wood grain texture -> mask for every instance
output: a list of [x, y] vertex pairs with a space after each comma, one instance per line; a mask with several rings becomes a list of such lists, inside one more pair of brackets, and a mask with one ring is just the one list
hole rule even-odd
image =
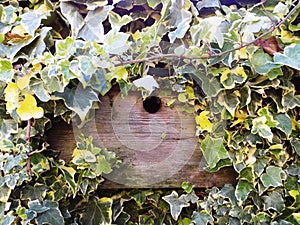
[[226, 168], [216, 173], [208, 173], [203, 170], [205, 162], [200, 149], [197, 137], [195, 135], [195, 126], [194, 115], [182, 111], [186, 106], [175, 105], [172, 107], [167, 107], [166, 102], [173, 98], [172, 93], [168, 96], [161, 97], [162, 102], [162, 106], [158, 112], [153, 114], [146, 112], [143, 107], [143, 102], [140, 92], [130, 92], [126, 99], [121, 97], [117, 88], [113, 88], [106, 96], [100, 98], [101, 103], [99, 109], [95, 110], [95, 119], [90, 121], [81, 128], [61, 123], [54, 126], [48, 133], [48, 140], [52, 149], [61, 151], [60, 158], [69, 161], [72, 155], [72, 151], [76, 145], [75, 138], [81, 132], [88, 136], [93, 136], [95, 145], [106, 148], [115, 152], [123, 161], [122, 165], [112, 173], [104, 176], [106, 180], [102, 186], [104, 188], [131, 188], [135, 187], [142, 188], [167, 188], [180, 187], [183, 181], [188, 181], [192, 183], [197, 187], [204, 187], [221, 186], [227, 183], [235, 183], [236, 178], [236, 174], [232, 168]]

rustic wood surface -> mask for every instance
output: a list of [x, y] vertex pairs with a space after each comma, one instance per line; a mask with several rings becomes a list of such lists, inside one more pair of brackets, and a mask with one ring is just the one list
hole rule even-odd
[[143, 107], [143, 102], [140, 92], [130, 92], [128, 96], [123, 99], [120, 95], [118, 89], [114, 88], [108, 94], [100, 98], [101, 103], [99, 109], [95, 110], [95, 119], [89, 122], [81, 128], [63, 123], [55, 124], [47, 134], [50, 147], [61, 152], [59, 158], [69, 161], [72, 156], [72, 150], [76, 147], [75, 140], [76, 135], [82, 132], [87, 136], [91, 135], [94, 139], [94, 144], [100, 147], [104, 147], [115, 152], [122, 159], [123, 164], [111, 174], [103, 176], [107, 179], [101, 187], [106, 188], [130, 188], [134, 187], [145, 188], [167, 188], [180, 187], [183, 181], [188, 181], [192, 183], [197, 187], [204, 187], [221, 186], [227, 183], [235, 183], [236, 178], [236, 174], [232, 168], [225, 168], [216, 173], [209, 173], [203, 170], [205, 162], [200, 149], [197, 137], [195, 135], [195, 126], [194, 115], [182, 111], [183, 107], [175, 105], [171, 107], [166, 106], [166, 102], [170, 100], [172, 94], [168, 96], [161, 97], [162, 105], [158, 112], [152, 114], [145, 111]]

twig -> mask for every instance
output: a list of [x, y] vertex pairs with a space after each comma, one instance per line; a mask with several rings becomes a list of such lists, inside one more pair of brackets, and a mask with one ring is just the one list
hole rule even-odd
[[[30, 139], [31, 125], [32, 127], [31, 123], [31, 119], [30, 118], [27, 122], [27, 126], [26, 139], [27, 144], [30, 145]], [[30, 174], [28, 175], [32, 175], [31, 165], [30, 156], [31, 156], [30, 152], [26, 155], [28, 156], [27, 159], [27, 172]]]
[[300, 6], [300, 0], [299, 0], [296, 6], [279, 22], [274, 26], [271, 27], [271, 29], [262, 34], [252, 41], [248, 43], [241, 43], [240, 46], [218, 53], [213, 53], [209, 55], [195, 56], [188, 56], [180, 54], [170, 53], [172, 54], [165, 54], [157, 55], [140, 59], [131, 60], [118, 62], [119, 63], [114, 63], [114, 66], [119, 66], [138, 63], [149, 62], [156, 62], [163, 59], [170, 58], [178, 58], [191, 60], [204, 59], [208, 59], [222, 56], [241, 49], [248, 46], [252, 45], [258, 40], [262, 38], [271, 33], [288, 20], [296, 11]]

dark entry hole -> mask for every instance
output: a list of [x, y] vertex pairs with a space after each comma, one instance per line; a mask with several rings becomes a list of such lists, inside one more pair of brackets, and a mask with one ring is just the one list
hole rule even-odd
[[143, 107], [146, 111], [150, 113], [154, 113], [158, 112], [161, 107], [161, 99], [159, 97], [153, 96], [149, 96], [151, 97], [147, 97], [143, 102]]

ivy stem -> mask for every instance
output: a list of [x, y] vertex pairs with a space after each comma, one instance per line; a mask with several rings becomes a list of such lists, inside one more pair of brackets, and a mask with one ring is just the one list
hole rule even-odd
[[[30, 118], [27, 122], [27, 126], [26, 139], [27, 144], [30, 145], [30, 135], [32, 123], [31, 125], [31, 120]], [[30, 156], [31, 156], [30, 152], [26, 155], [28, 156], [27, 159], [27, 171], [29, 175], [32, 175], [31, 164]]]
[[256, 38], [252, 41], [247, 43], [240, 43], [239, 47], [234, 48], [218, 53], [213, 53], [208, 55], [196, 56], [188, 56], [181, 54], [177, 54], [173, 53], [169, 54], [162, 54], [148, 57], [144, 58], [125, 61], [120, 60], [119, 62], [115, 63], [114, 62], [114, 66], [118, 66], [147, 62], [155, 62], [168, 58], [178, 58], [191, 60], [195, 60], [200, 59], [198, 60], [204, 59], [208, 59], [222, 56], [241, 49], [248, 46], [255, 44], [255, 42], [262, 38], [271, 33], [278, 28], [290, 18], [300, 7], [300, 0], [299, 0], [296, 6], [293, 8], [291, 10], [283, 19], [276, 24], [272, 25], [270, 29]]

